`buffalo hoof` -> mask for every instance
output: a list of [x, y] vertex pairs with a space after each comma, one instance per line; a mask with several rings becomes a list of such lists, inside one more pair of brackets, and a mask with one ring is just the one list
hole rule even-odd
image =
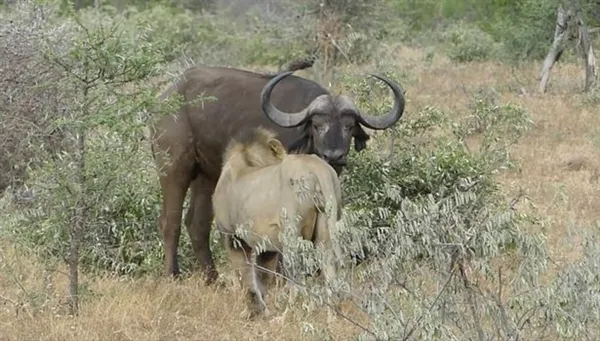
[[213, 283], [211, 285], [218, 290], [224, 290], [228, 289], [228, 285], [229, 286], [225, 277], [223, 276], [219, 276], [219, 278]]
[[211, 270], [205, 273], [205, 284], [208, 286], [210, 286], [216, 283], [219, 277], [219, 275], [217, 271], [215, 270]]
[[170, 270], [166, 272], [166, 276], [171, 278], [174, 279], [180, 280], [182, 277], [182, 276], [181, 272], [177, 269], [178, 270]]

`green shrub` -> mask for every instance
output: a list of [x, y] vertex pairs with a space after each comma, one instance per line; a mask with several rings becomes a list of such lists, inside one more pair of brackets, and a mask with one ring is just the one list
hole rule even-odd
[[170, 62], [185, 57], [191, 59], [194, 63], [226, 65], [253, 64], [269, 64], [282, 65], [299, 56], [304, 56], [308, 47], [308, 43], [305, 39], [308, 35], [303, 27], [311, 27], [306, 22], [295, 27], [282, 25], [280, 21], [264, 21], [248, 13], [249, 20], [235, 19], [203, 12], [199, 13], [160, 5], [141, 11], [131, 8], [127, 14], [132, 22], [149, 28], [148, 38], [150, 42], [164, 44], [162, 51]]
[[286, 22], [282, 20], [273, 19], [271, 20], [260, 17], [258, 13], [252, 12], [249, 16], [248, 20], [238, 33], [238, 39], [236, 55], [240, 63], [267, 65], [276, 65], [280, 66], [287, 63], [291, 60], [306, 56], [311, 44], [309, 37], [313, 30], [309, 21], [303, 19], [297, 20], [291, 19]]
[[449, 48], [448, 54], [451, 60], [462, 62], [481, 61], [495, 57], [496, 51], [496, 45], [493, 38], [491, 36], [475, 26], [474, 26], [461, 23], [451, 27], [448, 34]]
[[[407, 35], [405, 39], [425, 46], [432, 41], [437, 41], [440, 35], [445, 36], [448, 30], [456, 30], [446, 41], [451, 40], [451, 58], [460, 61], [481, 60], [497, 54], [503, 60], [515, 62], [544, 57], [551, 43], [556, 19], [556, 12], [559, 2], [555, 0], [527, 0], [523, 1], [509, 0], [460, 1], [454, 0], [431, 1], [395, 0], [390, 2], [389, 11], [394, 13], [395, 20], [399, 20], [410, 29], [413, 35]], [[585, 2], [583, 5], [585, 18], [591, 23], [594, 19], [598, 6]], [[493, 42], [498, 43], [498, 49], [492, 48]], [[394, 25], [391, 21], [388, 25]]]
[[459, 124], [453, 125], [453, 133], [460, 141], [464, 141], [467, 137], [476, 136], [480, 136], [480, 152], [484, 154], [491, 166], [498, 170], [515, 166], [509, 156], [508, 152], [508, 148], [517, 143], [522, 136], [533, 127], [534, 123], [524, 110], [524, 109], [516, 105], [509, 103], [502, 105], [497, 104], [496, 94], [484, 88], [476, 91], [470, 104], [471, 113], [463, 117]]
[[547, 53], [552, 42], [558, 5], [558, 1], [552, 0], [528, 0], [524, 1], [516, 1], [496, 12], [493, 19], [487, 22], [483, 22], [482, 25], [496, 40], [502, 42], [504, 49], [504, 54], [509, 61], [516, 61], [527, 60], [533, 58], [537, 59], [544, 58]]
[[[32, 152], [29, 147], [28, 136], [32, 127], [45, 127], [65, 105], [65, 99], [57, 97], [52, 87], [40, 87], [39, 84], [52, 83], [60, 79], [55, 66], [40, 61], [39, 51], [46, 37], [58, 36], [64, 34], [64, 29], [52, 23], [54, 13], [43, 6], [20, 1], [0, 10], [0, 69], [0, 141], [0, 195], [9, 185], [14, 192], [27, 178], [26, 169], [31, 162]], [[53, 150], [60, 147], [61, 131], [53, 131], [42, 136], [46, 150]]]
[[[471, 114], [460, 122], [448, 122], [443, 113], [435, 108], [426, 108], [419, 112], [403, 119], [399, 124], [382, 135], [393, 142], [393, 150], [382, 155], [371, 153], [357, 153], [352, 156], [348, 172], [344, 177], [343, 189], [348, 201], [348, 208], [364, 212], [359, 220], [364, 229], [373, 231], [377, 235], [382, 234], [372, 226], [393, 224], [394, 213], [402, 209], [402, 202], [407, 200], [419, 203], [423, 201], [436, 203], [465, 192], [477, 198], [477, 202], [469, 202], [465, 209], [473, 211], [474, 207], [487, 210], [497, 205], [501, 197], [498, 193], [494, 175], [497, 171], [510, 165], [507, 148], [518, 140], [531, 126], [531, 122], [526, 113], [521, 108], [511, 105], [497, 106], [491, 98], [478, 96], [474, 100]], [[464, 139], [473, 135], [481, 135], [482, 146], [477, 154], [467, 149]], [[430, 132], [441, 129], [447, 133], [435, 138]], [[372, 100], [376, 96], [358, 93]], [[386, 210], [385, 215], [386, 219], [381, 218], [382, 210]], [[448, 138], [448, 131], [456, 138]], [[383, 150], [381, 146], [372, 148]], [[372, 108], [371, 111], [384, 111]], [[387, 101], [375, 101], [383, 104]]]
[[189, 10], [183, 10], [161, 5], [151, 7], [146, 10], [139, 11], [131, 7], [126, 14], [132, 23], [148, 29], [148, 38], [149, 42], [162, 45], [162, 52], [169, 61], [176, 60], [186, 56], [201, 60], [216, 54], [215, 58], [226, 54], [226, 50], [231, 49], [233, 42], [231, 36], [235, 28], [230, 22], [226, 25], [220, 20], [207, 13], [195, 13]]

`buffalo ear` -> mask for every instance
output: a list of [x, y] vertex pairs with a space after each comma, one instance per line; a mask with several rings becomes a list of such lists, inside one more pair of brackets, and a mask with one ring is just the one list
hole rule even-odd
[[364, 149], [365, 149], [367, 145], [367, 141], [370, 137], [364, 130], [361, 126], [357, 124], [354, 130], [353, 136], [354, 138], [354, 146], [356, 151], [359, 152]]

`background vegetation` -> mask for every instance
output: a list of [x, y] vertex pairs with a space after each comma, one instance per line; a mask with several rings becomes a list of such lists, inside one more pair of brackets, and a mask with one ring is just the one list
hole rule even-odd
[[[0, 10], [0, 185], [0, 339], [40, 339], [178, 339], [213, 338], [221, 340], [259, 339], [372, 340], [511, 340], [598, 339], [600, 314], [598, 207], [598, 89], [583, 94], [583, 67], [574, 50], [567, 50], [557, 66], [549, 92], [543, 96], [534, 94], [537, 73], [552, 41], [558, 0], [442, 0], [289, 0], [39, 1], [5, 1]], [[408, 101], [405, 116], [392, 130], [372, 133], [368, 150], [352, 154], [343, 181], [345, 213], [337, 236], [350, 262], [337, 282], [328, 287], [312, 278], [299, 278], [296, 288], [301, 294], [287, 315], [278, 310], [273, 320], [248, 322], [244, 317], [244, 299], [214, 237], [224, 288], [205, 288], [195, 273], [176, 283], [162, 277], [162, 247], [157, 227], [160, 199], [157, 176], [142, 128], [161, 115], [172, 112], [174, 103], [156, 103], [155, 96], [187, 66], [196, 63], [274, 72], [297, 57], [315, 56], [315, 67], [297, 73], [354, 96], [361, 110], [383, 113], [392, 104], [387, 88], [364, 75], [380, 72], [403, 85]], [[293, 272], [313, 271], [319, 257], [302, 243], [291, 240], [284, 260]], [[588, 25], [598, 26], [599, 1], [581, 1]], [[189, 271], [193, 255], [186, 233], [182, 233], [182, 268]], [[288, 290], [275, 290], [268, 303], [284, 309]], [[324, 319], [324, 303], [339, 308], [333, 320]], [[66, 296], [75, 289], [81, 299], [79, 310]], [[67, 291], [67, 277], [80, 276], [78, 286]]]

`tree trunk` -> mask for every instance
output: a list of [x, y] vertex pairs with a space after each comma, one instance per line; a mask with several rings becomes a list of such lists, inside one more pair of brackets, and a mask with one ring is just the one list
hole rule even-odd
[[[72, 315], [77, 315], [79, 306], [78, 291], [78, 273], [79, 251], [81, 242], [79, 230], [79, 226], [73, 226], [71, 233], [71, 239], [69, 261], [69, 313]], [[79, 225], [78, 218], [76, 218], [75, 225]]]
[[[86, 209], [85, 193], [80, 193], [81, 196], [76, 204], [72, 225], [70, 227], [70, 251], [68, 263], [69, 267], [69, 306], [71, 315], [77, 315], [79, 307], [78, 286], [78, 270], [80, 249], [83, 238], [84, 226], [86, 222], [87, 208]], [[77, 141], [78, 163], [78, 181], [81, 188], [85, 189], [85, 143], [84, 132], [80, 131]]]
[[595, 83], [597, 74], [596, 73], [596, 60], [587, 27], [583, 21], [581, 10], [582, 9], [578, 9], [576, 19], [578, 28], [579, 38], [579, 44], [582, 50], [581, 51], [582, 55], [585, 65], [586, 72], [585, 83], [584, 91], [586, 92], [590, 90]]
[[584, 92], [589, 91], [595, 83], [597, 78], [596, 67], [596, 60], [590, 39], [588, 29], [583, 20], [583, 16], [581, 4], [578, 0], [572, 0], [558, 6], [557, 17], [553, 44], [543, 63], [539, 78], [540, 78], [539, 91], [545, 94], [550, 76], [550, 71], [564, 50], [567, 40], [575, 40], [578, 36], [578, 44], [581, 48], [581, 52], [585, 65], [586, 74]]
[[572, 14], [570, 10], [565, 11], [564, 7], [560, 5], [557, 12], [557, 18], [553, 43], [551, 48], [543, 63], [542, 69], [540, 75], [539, 91], [544, 94], [546, 91], [550, 76], [550, 72], [558, 58], [562, 53], [565, 47], [565, 42], [567, 39], [569, 26], [568, 26], [569, 20]]

